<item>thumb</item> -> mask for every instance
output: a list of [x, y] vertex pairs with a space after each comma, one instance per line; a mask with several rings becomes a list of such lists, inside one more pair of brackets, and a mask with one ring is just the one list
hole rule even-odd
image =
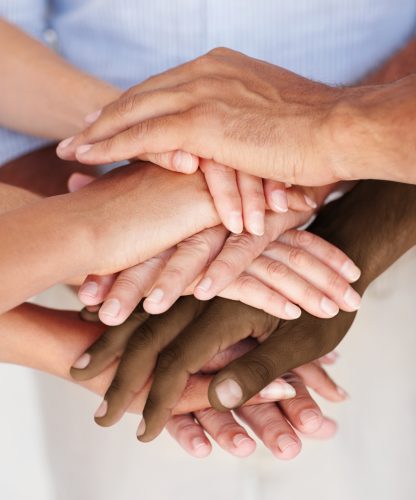
[[67, 185], [68, 187], [68, 191], [71, 193], [75, 192], [81, 189], [92, 182], [96, 179], [96, 177], [77, 172], [75, 172], [69, 177]]

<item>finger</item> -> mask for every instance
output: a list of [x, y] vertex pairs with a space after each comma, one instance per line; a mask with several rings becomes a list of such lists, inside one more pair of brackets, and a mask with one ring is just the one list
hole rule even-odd
[[103, 323], [111, 326], [123, 323], [150, 289], [164, 267], [167, 261], [174, 251], [174, 249], [170, 249], [142, 263], [125, 270], [120, 273], [109, 291], [105, 297], [105, 300], [99, 311], [99, 317]]
[[145, 300], [143, 305], [145, 310], [152, 314], [159, 314], [167, 311], [183, 293], [189, 285], [195, 281], [201, 273], [219, 252], [228, 233], [222, 225], [219, 225], [196, 234], [177, 245], [176, 251], [172, 254], [158, 277], [152, 283], [152, 290]]
[[278, 318], [285, 319], [297, 319], [301, 314], [301, 309], [282, 294], [277, 292], [250, 274], [242, 273], [232, 284], [227, 287], [219, 294], [221, 297], [241, 302], [248, 305], [261, 310]]
[[68, 190], [70, 193], [75, 192], [81, 189], [95, 180], [95, 177], [77, 172], [75, 172], [69, 177], [68, 182]]
[[264, 189], [264, 193], [267, 204], [270, 209], [278, 213], [286, 213], [288, 210], [288, 196], [286, 192], [285, 184], [274, 180], [264, 179], [263, 184]]
[[348, 396], [346, 391], [337, 385], [319, 363], [313, 362], [291, 370], [301, 378], [305, 385], [311, 388], [321, 396], [330, 401], [344, 401]]
[[335, 271], [339, 273], [349, 282], [354, 282], [360, 277], [361, 271], [347, 255], [335, 246], [316, 235], [307, 231], [291, 229], [279, 236], [279, 241], [287, 245], [304, 249]]
[[304, 434], [309, 434], [318, 430], [322, 424], [323, 420], [323, 416], [321, 410], [309, 393], [305, 385], [302, 381], [299, 376], [292, 372], [289, 372], [282, 377], [296, 389], [296, 396], [292, 399], [281, 401], [279, 402], [279, 406], [282, 410], [292, 426]]
[[333, 437], [336, 433], [338, 428], [337, 424], [334, 420], [324, 416], [323, 421], [319, 429], [314, 432], [307, 434], [307, 438], [322, 439], [329, 439]]
[[[261, 283], [269, 290], [273, 290], [283, 296], [285, 301], [290, 304], [297, 304], [306, 311], [318, 317], [325, 318], [331, 317], [327, 309], [323, 309], [322, 304], [326, 304], [328, 300], [327, 296], [320, 290], [283, 263], [265, 256], [261, 255], [248, 267], [247, 272], [252, 278], [252, 279]], [[298, 310], [297, 316], [288, 317], [286, 316], [279, 316], [285, 319], [293, 319], [300, 316], [300, 309], [296, 306]], [[338, 312], [338, 307], [334, 303], [334, 313]]]
[[289, 208], [292, 210], [310, 212], [310, 215], [312, 215], [314, 211], [318, 206], [316, 199], [320, 200], [320, 195], [316, 188], [311, 187], [295, 186], [291, 186], [286, 191], [288, 199]]
[[238, 186], [242, 202], [244, 225], [247, 231], [252, 234], [259, 236], [263, 235], [265, 231], [265, 200], [263, 186], [263, 182], [261, 178], [242, 172], [237, 172], [237, 176]]
[[278, 328], [273, 331], [259, 346], [235, 360], [217, 373], [210, 384], [208, 394], [211, 405], [219, 411], [237, 407], [256, 394], [273, 380], [288, 371], [318, 358], [328, 352], [332, 351], [342, 339], [348, 330], [356, 314], [341, 312], [337, 317], [323, 320], [305, 313], [297, 320], [281, 322]]
[[[160, 355], [154, 372], [153, 381], [143, 413], [143, 419], [138, 430], [138, 439], [146, 442], [152, 440], [161, 432], [183, 392], [190, 375], [196, 373], [218, 352], [251, 335], [255, 337], [260, 335], [265, 331], [272, 330], [277, 322], [273, 317], [251, 308], [219, 299], [215, 299], [206, 308], [199, 318], [181, 332]], [[215, 317], [215, 329], [211, 324]]]
[[87, 306], [94, 306], [102, 303], [107, 296], [117, 278], [117, 274], [112, 274], [103, 276], [93, 275], [88, 275], [81, 286], [78, 291], [78, 297], [83, 304]]
[[282, 413], [276, 405], [270, 403], [268, 404], [262, 404], [248, 407], [240, 408], [236, 413], [255, 433], [264, 444], [270, 450], [276, 458], [287, 460], [291, 459], [298, 455], [301, 450], [301, 442], [300, 440]]
[[205, 458], [212, 452], [212, 446], [200, 424], [198, 424], [190, 413], [185, 415], [179, 415], [171, 417], [167, 423], [166, 428], [169, 433], [187, 453], [196, 458]]
[[326, 297], [321, 302], [320, 306], [322, 311], [327, 317], [331, 317], [337, 314], [340, 308], [345, 311], [354, 311], [358, 309], [361, 301], [360, 296], [343, 277], [307, 251], [298, 247], [292, 247], [278, 241], [270, 244], [268, 248], [265, 250], [264, 255], [272, 258], [281, 262], [290, 268], [316, 288], [324, 293]]
[[288, 228], [301, 224], [307, 220], [307, 214], [289, 211], [284, 217], [278, 214], [270, 212], [266, 215], [266, 228], [264, 236], [257, 236], [246, 233], [239, 235], [231, 234], [227, 240], [222, 250], [217, 257], [209, 266], [203, 277], [196, 286], [194, 292], [195, 296], [200, 300], [208, 300], [219, 294], [223, 290], [250, 265], [253, 260], [260, 255], [269, 243], [274, 240], [284, 231]]
[[88, 380], [94, 377], [103, 371], [121, 356], [133, 331], [145, 321], [149, 315], [139, 306], [126, 322], [120, 326], [108, 328], [85, 352], [73, 365], [70, 372], [72, 377], [76, 380], [81, 381]]
[[235, 170], [222, 164], [219, 164], [212, 160], [206, 160], [202, 159], [200, 163], [200, 167], [205, 176], [205, 179], [214, 202], [215, 207], [222, 222], [227, 229], [233, 233], [241, 233], [243, 229], [242, 207], [239, 189], [237, 182], [237, 175]]
[[246, 457], [250, 455], [255, 451], [256, 443], [242, 426], [236, 422], [231, 412], [225, 413], [221, 413], [211, 408], [195, 412], [195, 416], [200, 424], [219, 446], [232, 455], [239, 457]]
[[318, 362], [322, 364], [326, 364], [331, 365], [335, 363], [339, 357], [339, 353], [337, 351], [333, 351], [318, 359]]
[[159, 353], [198, 315], [202, 308], [202, 304], [191, 297], [184, 297], [178, 302], [178, 306], [171, 309], [162, 315], [152, 316], [138, 327], [130, 337], [122, 355], [116, 374], [104, 397], [105, 411], [99, 412], [95, 419], [98, 424], [104, 426], [111, 426], [120, 419], [136, 395], [141, 391], [148, 381], [156, 364]]

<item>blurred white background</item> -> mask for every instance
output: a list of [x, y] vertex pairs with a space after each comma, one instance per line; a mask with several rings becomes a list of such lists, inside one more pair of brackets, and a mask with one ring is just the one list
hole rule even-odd
[[[0, 417], [0, 500], [129, 500], [137, 498], [148, 500], [177, 499], [226, 500], [300, 500], [306, 498], [325, 500], [415, 500], [416, 440], [416, 248], [385, 273], [367, 292], [356, 322], [339, 349], [341, 356], [330, 372], [351, 397], [346, 403], [323, 405], [328, 415], [338, 419], [339, 431], [335, 438], [328, 442], [305, 441], [303, 451], [293, 462], [278, 462], [261, 444], [250, 459], [238, 459], [227, 455], [217, 447], [208, 459], [198, 460], [187, 456], [167, 434], [150, 444], [142, 445], [134, 439], [138, 418], [130, 415], [114, 428], [104, 429], [94, 425], [92, 416], [98, 403], [98, 398], [82, 389], [63, 381], [19, 367], [2, 365], [0, 369], [0, 386], [2, 397]], [[77, 303], [69, 291], [56, 287], [41, 298], [44, 304], [63, 308], [77, 307]]]

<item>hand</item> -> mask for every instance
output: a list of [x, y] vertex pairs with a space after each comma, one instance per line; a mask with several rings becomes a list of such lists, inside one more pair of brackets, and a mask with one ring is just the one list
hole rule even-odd
[[180, 149], [203, 159], [227, 166], [257, 176], [300, 185], [320, 185], [350, 177], [334, 160], [333, 112], [345, 92], [354, 93], [352, 89], [341, 89], [310, 81], [282, 68], [249, 57], [229, 49], [219, 48], [190, 62], [154, 77], [132, 88], [97, 114], [91, 126], [67, 145], [65, 156], [71, 158], [75, 154], [80, 162], [88, 164], [108, 163], [151, 153], [163, 153]]
[[[84, 369], [71, 369], [72, 375], [78, 380], [86, 380], [97, 376], [121, 356], [116, 375], [105, 396], [104, 401], [97, 411], [95, 420], [101, 425], [111, 425], [122, 416], [121, 410], [142, 390], [137, 383], [139, 366], [136, 348], [144, 339], [145, 331], [152, 330], [154, 343], [168, 342], [182, 326], [190, 321], [205, 305], [190, 298], [181, 300], [167, 315], [151, 318], [140, 309], [122, 326], [111, 328], [105, 332], [80, 360]], [[297, 373], [287, 374], [287, 380], [296, 387], [296, 396], [294, 388], [283, 379], [276, 380], [262, 392], [257, 402], [267, 401], [256, 409], [250, 410], [241, 409], [239, 414], [253, 429], [277, 457], [286, 459], [294, 457], [300, 450], [300, 441], [292, 429], [291, 425], [301, 432], [308, 434], [334, 433], [334, 422], [324, 419], [320, 410], [311, 398], [303, 383], [307, 384], [324, 397], [332, 401], [340, 401], [345, 399], [345, 392], [335, 385], [318, 363], [312, 363], [307, 366], [301, 367]], [[173, 418], [168, 424], [168, 429], [177, 436], [180, 443], [196, 456], [202, 456], [210, 451], [210, 446], [204, 434], [203, 429], [212, 435], [223, 448], [238, 456], [246, 456], [253, 451], [255, 444], [248, 436], [243, 427], [236, 423], [231, 413], [225, 415], [209, 409], [194, 412], [194, 416], [199, 420], [200, 424], [189, 425], [192, 418], [190, 414]], [[228, 363], [252, 349], [256, 342], [244, 341], [218, 354], [204, 366], [201, 372], [207, 374], [214, 373]], [[281, 409], [268, 401], [295, 397], [287, 406], [282, 400]], [[96, 320], [96, 316], [83, 310], [84, 319]], [[146, 363], [150, 369], [152, 354]], [[266, 426], [265, 424], [274, 420], [273, 425]], [[194, 448], [196, 437], [198, 446]]]

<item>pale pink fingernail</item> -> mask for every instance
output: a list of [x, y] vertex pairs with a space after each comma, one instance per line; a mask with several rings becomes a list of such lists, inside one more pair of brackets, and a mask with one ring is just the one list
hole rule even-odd
[[326, 314], [331, 317], [335, 316], [339, 312], [339, 308], [336, 303], [324, 296], [321, 300], [320, 304], [322, 311]]
[[334, 362], [338, 359], [339, 355], [336, 351], [332, 351], [324, 356], [323, 358], [330, 362]]
[[106, 400], [104, 399], [99, 406], [96, 411], [94, 415], [95, 418], [100, 418], [105, 416], [107, 412], [108, 406], [108, 404]]
[[283, 381], [274, 381], [259, 392], [260, 398], [272, 400], [288, 399], [292, 398], [296, 396], [296, 391], [293, 386]]
[[345, 292], [344, 296], [344, 300], [345, 302], [351, 309], [356, 310], [359, 308], [361, 302], [361, 298], [359, 294], [353, 289], [350, 286], [346, 292]]
[[196, 167], [193, 155], [183, 151], [179, 150], [174, 153], [173, 160], [173, 164], [176, 170], [183, 173], [191, 173], [195, 172]]
[[196, 288], [201, 291], [205, 293], [209, 291], [212, 285], [212, 279], [208, 277], [204, 277], [197, 286]]
[[74, 139], [75, 136], [74, 136], [67, 138], [63, 140], [58, 144], [57, 148], [61, 150], [66, 148], [71, 144]]
[[348, 399], [349, 397], [348, 393], [345, 390], [338, 386], [336, 390], [337, 390], [337, 392], [340, 396], [341, 397], [344, 399]]
[[247, 443], [253, 441], [246, 435], [241, 433], [236, 435], [235, 435], [232, 440], [233, 443], [236, 448], [237, 446], [237, 448]]
[[264, 233], [265, 228], [264, 223], [264, 217], [265, 217], [264, 213], [263, 213], [259, 211], [256, 211], [249, 214], [248, 215], [247, 220], [248, 218], [246, 225], [248, 230], [253, 234], [258, 236], [262, 236]]
[[352, 262], [350, 261], [346, 261], [343, 265], [340, 270], [341, 274], [350, 282], [354, 282], [358, 280], [361, 274], [361, 270]]
[[89, 364], [91, 360], [91, 355], [87, 353], [83, 353], [73, 364], [72, 367], [76, 369], [85, 369]]
[[243, 220], [242, 215], [239, 211], [234, 211], [229, 214], [228, 219], [228, 228], [232, 233], [239, 234], [243, 231]]
[[279, 449], [283, 452], [287, 449], [294, 446], [298, 446], [298, 442], [295, 438], [288, 434], [282, 434], [284, 435], [280, 435], [277, 439], [277, 442]]
[[289, 302], [288, 301], [285, 305], [284, 309], [287, 315], [290, 319], [296, 319], [300, 317], [302, 312], [300, 308], [294, 304]]
[[76, 150], [76, 155], [83, 155], [87, 153], [92, 147], [92, 144], [86, 144], [79, 146]]
[[288, 206], [287, 195], [285, 191], [281, 190], [276, 190], [271, 193], [271, 198], [274, 206], [278, 211], [283, 212], [287, 212], [288, 210]]
[[142, 436], [145, 432], [146, 428], [145, 419], [144, 421], [143, 417], [138, 427], [136, 435], [138, 437]]
[[88, 296], [93, 298], [97, 296], [98, 290], [98, 286], [96, 282], [90, 281], [85, 283], [80, 287], [79, 291], [79, 295], [88, 295]]
[[159, 288], [155, 288], [148, 296], [146, 300], [152, 303], [157, 304], [161, 303], [162, 300], [164, 296], [164, 292], [163, 290]]
[[218, 398], [220, 402], [224, 407], [229, 408], [233, 408], [237, 406], [240, 402], [243, 395], [242, 390], [239, 384], [235, 381], [231, 379], [225, 379], [217, 385], [215, 389]]
[[203, 438], [199, 437], [195, 437], [191, 442], [191, 446], [194, 454], [198, 457], [201, 458], [206, 457], [210, 452], [210, 447]]
[[104, 302], [101, 308], [100, 309], [100, 315], [103, 314], [110, 317], [115, 318], [119, 313], [121, 309], [121, 305], [119, 300], [114, 298], [115, 299], [110, 299]]
[[100, 109], [98, 110], [87, 115], [86, 115], [84, 119], [86, 123], [91, 124], [95, 122], [99, 117], [103, 111]]
[[304, 195], [304, 199], [306, 203], [310, 208], [314, 209], [318, 206], [316, 202], [308, 196], [306, 195]]

